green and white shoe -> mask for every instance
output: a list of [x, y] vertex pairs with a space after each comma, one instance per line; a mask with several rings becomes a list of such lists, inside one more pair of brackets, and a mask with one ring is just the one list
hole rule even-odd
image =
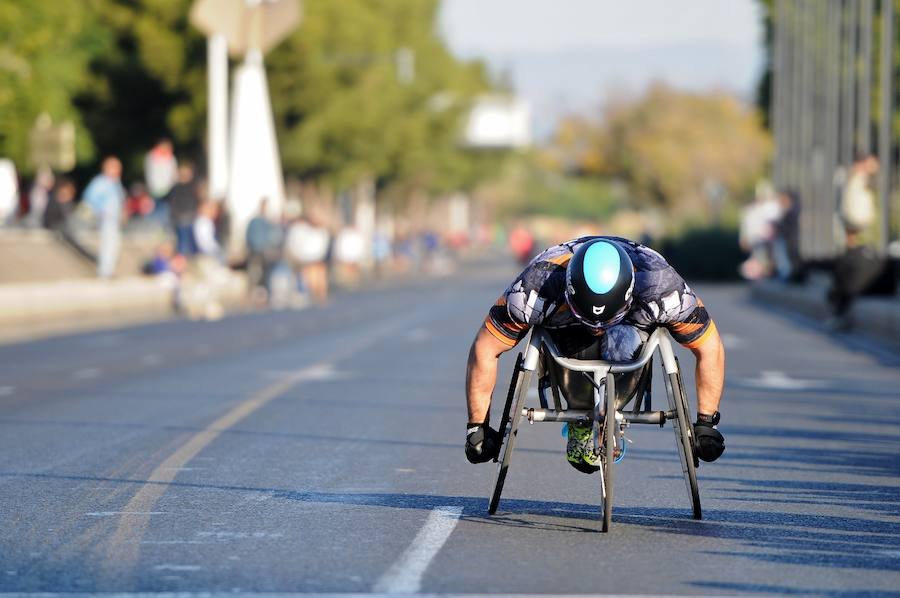
[[583, 473], [591, 474], [600, 469], [601, 460], [599, 454], [595, 455], [594, 450], [594, 443], [592, 426], [577, 426], [570, 423], [567, 426], [567, 447], [566, 456], [568, 461], [574, 468]]

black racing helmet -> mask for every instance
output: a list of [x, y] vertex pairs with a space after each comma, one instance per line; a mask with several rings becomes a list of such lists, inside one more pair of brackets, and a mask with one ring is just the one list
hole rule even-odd
[[594, 329], [608, 327], [619, 323], [625, 317], [631, 305], [634, 282], [634, 269], [630, 257], [617, 243], [603, 239], [595, 239], [581, 244], [575, 251], [567, 266], [565, 298], [574, 316], [582, 323]]

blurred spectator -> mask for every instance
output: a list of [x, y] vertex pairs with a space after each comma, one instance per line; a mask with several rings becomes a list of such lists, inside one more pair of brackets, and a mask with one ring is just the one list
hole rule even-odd
[[57, 183], [55, 189], [50, 195], [42, 220], [43, 226], [49, 230], [60, 232], [64, 231], [68, 228], [70, 219], [74, 206], [74, 201], [76, 193], [76, 189], [74, 184], [70, 179], [62, 178]]
[[342, 283], [350, 287], [358, 287], [360, 280], [362, 263], [365, 257], [365, 241], [363, 235], [355, 228], [351, 226], [345, 226], [337, 233], [334, 244], [334, 258]]
[[84, 247], [78, 238], [73, 225], [73, 216], [77, 191], [74, 183], [71, 179], [63, 178], [58, 179], [55, 189], [50, 195], [47, 206], [42, 219], [42, 223], [45, 228], [58, 234], [62, 241], [66, 243], [74, 250], [91, 261], [95, 261], [95, 256]]
[[223, 256], [227, 258], [227, 248], [229, 247], [231, 228], [230, 213], [224, 198], [218, 197], [209, 199], [217, 204], [217, 213], [215, 223], [216, 239], [219, 245], [223, 250]]
[[193, 237], [198, 254], [222, 261], [224, 256], [222, 249], [216, 237], [216, 227], [215, 223], [218, 212], [218, 204], [208, 200], [201, 203], [198, 209], [196, 217], [193, 224]]
[[129, 188], [129, 193], [126, 201], [125, 214], [127, 220], [140, 219], [148, 216], [154, 212], [155, 202], [143, 183], [135, 182]]
[[526, 264], [534, 257], [535, 247], [535, 240], [533, 235], [526, 227], [521, 224], [517, 224], [509, 234], [508, 241], [509, 247], [516, 259], [522, 264]]
[[259, 210], [256, 216], [249, 222], [246, 233], [247, 259], [247, 269], [252, 293], [263, 288], [265, 300], [268, 300], [270, 289], [270, 278], [272, 269], [279, 258], [282, 236], [279, 227], [268, 217], [268, 200], [264, 197], [260, 202]]
[[781, 214], [774, 226], [774, 236], [772, 248], [776, 274], [781, 281], [799, 281], [803, 274], [799, 247], [800, 219], [800, 206], [799, 195], [793, 190], [779, 192], [778, 198]]
[[841, 201], [840, 215], [846, 233], [846, 251], [835, 260], [832, 285], [827, 296], [833, 313], [826, 325], [833, 331], [845, 331], [852, 327], [849, 311], [856, 298], [867, 291], [883, 275], [888, 261], [876, 251], [878, 231], [874, 194], [870, 186], [871, 178], [879, 171], [878, 159], [871, 155], [860, 155], [853, 163]]
[[6, 224], [14, 218], [18, 207], [19, 201], [18, 182], [16, 170], [12, 161], [4, 158], [0, 160], [0, 225]]
[[114, 274], [120, 246], [120, 224], [125, 196], [125, 191], [121, 183], [122, 165], [118, 158], [109, 155], [102, 163], [101, 172], [93, 178], [84, 192], [83, 201], [92, 211], [99, 224], [100, 230], [100, 242], [98, 258], [98, 277], [109, 278]]
[[176, 253], [187, 256], [193, 255], [196, 250], [193, 228], [199, 202], [193, 168], [190, 164], [184, 164], [178, 168], [178, 181], [170, 190], [166, 198], [172, 224], [176, 237]]
[[314, 218], [297, 218], [289, 225], [286, 238], [285, 247], [288, 259], [297, 272], [314, 301], [322, 304], [327, 300], [329, 284], [327, 264], [326, 260], [330, 241], [330, 235], [327, 229]]
[[749, 253], [749, 257], [740, 266], [741, 275], [748, 280], [757, 280], [770, 276], [773, 270], [771, 246], [775, 231], [775, 225], [781, 215], [781, 208], [776, 197], [775, 191], [767, 181], [762, 181], [757, 184], [753, 202], [746, 206], [742, 212], [739, 235], [739, 243], [742, 250]]
[[49, 167], [44, 166], [38, 169], [28, 195], [28, 212], [26, 220], [27, 225], [33, 227], [38, 227], [42, 225], [43, 217], [47, 208], [51, 192], [54, 186], [55, 178], [52, 171]]
[[177, 161], [174, 155], [172, 142], [164, 137], [158, 141], [148, 153], [145, 158], [144, 168], [147, 191], [154, 200], [158, 201], [167, 196], [178, 180], [178, 169]]
[[870, 186], [872, 177], [879, 171], [879, 164], [877, 158], [872, 155], [859, 155], [851, 167], [850, 173], [841, 200], [840, 215], [846, 231], [847, 249], [852, 248], [862, 244], [875, 245], [877, 238], [875, 200], [873, 191]]

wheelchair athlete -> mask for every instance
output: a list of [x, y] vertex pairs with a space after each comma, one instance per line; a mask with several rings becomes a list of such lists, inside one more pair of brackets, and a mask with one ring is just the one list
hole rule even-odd
[[[584, 237], [551, 247], [533, 259], [493, 305], [469, 351], [466, 382], [468, 418], [465, 452], [470, 463], [481, 463], [497, 458], [501, 443], [501, 434], [489, 426], [489, 406], [496, 381], [499, 356], [522, 340], [532, 326], [538, 325], [548, 331], [561, 353], [566, 357], [622, 362], [636, 359], [653, 328], [664, 325], [675, 340], [691, 350], [696, 359], [697, 421], [693, 427], [697, 457], [711, 463], [724, 453], [724, 438], [717, 428], [720, 417], [718, 410], [724, 384], [725, 356], [721, 339], [701, 300], [660, 254], [650, 248], [620, 237]], [[581, 472], [592, 473], [600, 468], [600, 458], [595, 454], [591, 427], [568, 424], [566, 460]], [[570, 408], [592, 408], [590, 393], [581, 393], [581, 398], [563, 389]]]

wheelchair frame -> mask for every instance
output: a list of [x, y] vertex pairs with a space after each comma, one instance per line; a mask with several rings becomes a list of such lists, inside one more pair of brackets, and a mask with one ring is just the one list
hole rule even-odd
[[[624, 363], [613, 363], [596, 360], [579, 360], [561, 356], [547, 331], [538, 327], [532, 330], [524, 353], [518, 354], [499, 428], [501, 435], [501, 447], [496, 461], [498, 465], [488, 509], [491, 515], [496, 512], [509, 467], [520, 421], [524, 418], [531, 424], [539, 422], [567, 422], [593, 425], [595, 445], [600, 451], [601, 508], [603, 513], [602, 531], [607, 532], [611, 524], [613, 471], [618, 441], [624, 442], [624, 431], [631, 424], [655, 424], [663, 427], [667, 421], [672, 421], [680, 460], [694, 519], [701, 519], [702, 515], [696, 471], [699, 464], [694, 449], [690, 412], [677, 358], [674, 353], [670, 336], [662, 326], [653, 331], [636, 360]], [[593, 386], [594, 409], [563, 409], [560, 397], [560, 390], [553, 375], [552, 367], [547, 368], [552, 392], [553, 409], [545, 393], [546, 387], [539, 386], [540, 407], [526, 407], [526, 398], [532, 376], [548, 357], [564, 368], [587, 375]], [[669, 409], [653, 411], [650, 404], [650, 375], [653, 355], [659, 353], [665, 375], [665, 385]], [[640, 382], [632, 397], [617, 397], [615, 374], [639, 371], [648, 378]], [[623, 410], [633, 400], [635, 406], [630, 410]]]

